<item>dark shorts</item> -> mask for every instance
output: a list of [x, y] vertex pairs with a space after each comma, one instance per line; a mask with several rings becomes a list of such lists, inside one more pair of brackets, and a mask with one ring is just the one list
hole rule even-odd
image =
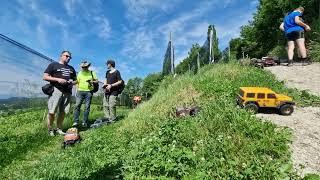
[[296, 41], [298, 39], [304, 38], [304, 31], [295, 31], [291, 32], [287, 34], [286, 35], [287, 40], [290, 41]]

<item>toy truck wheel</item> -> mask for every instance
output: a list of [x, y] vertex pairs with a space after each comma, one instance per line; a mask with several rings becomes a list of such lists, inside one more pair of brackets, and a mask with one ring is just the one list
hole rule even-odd
[[294, 110], [293, 105], [289, 104], [285, 104], [281, 106], [280, 109], [280, 114], [286, 116], [288, 116], [292, 114]]
[[257, 113], [259, 108], [255, 103], [250, 103], [246, 104], [244, 108], [250, 112], [255, 113]]

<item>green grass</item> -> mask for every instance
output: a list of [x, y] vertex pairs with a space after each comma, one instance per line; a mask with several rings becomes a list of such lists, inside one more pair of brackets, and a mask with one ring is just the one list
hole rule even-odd
[[[292, 163], [290, 159], [289, 145], [291, 137], [290, 131], [285, 128], [279, 128], [268, 122], [261, 122], [249, 113], [235, 107], [235, 96], [240, 86], [264, 86], [272, 88], [275, 92], [291, 95], [300, 106], [319, 105], [320, 99], [307, 93], [284, 87], [284, 83], [276, 81], [274, 76], [270, 73], [259, 69], [241, 66], [232, 64], [219, 64], [203, 68], [197, 75], [187, 74], [174, 79], [170, 77], [164, 80], [159, 90], [150, 101], [144, 103], [128, 114], [126, 118], [114, 124], [96, 129], [82, 132], [83, 141], [77, 146], [64, 150], [60, 149], [61, 137], [50, 138], [44, 135], [40, 138], [41, 130], [47, 132], [39, 120], [34, 120], [32, 124], [40, 130], [34, 130], [34, 136], [27, 132], [37, 128], [30, 127], [27, 122], [20, 125], [0, 122], [1, 128], [25, 127], [25, 137], [36, 141], [34, 149], [26, 146], [23, 140], [19, 147], [6, 142], [15, 134], [0, 134], [1, 140], [5, 137], [4, 142], [19, 150], [15, 153], [6, 152], [5, 163], [1, 163], [0, 179], [32, 179], [36, 178], [57, 179], [108, 179], [115, 178], [138, 179], [163, 178], [174, 179], [287, 179], [299, 179], [292, 167]], [[174, 107], [193, 104], [194, 102], [203, 108], [198, 116], [178, 119], [174, 117]], [[91, 117], [97, 117], [101, 115], [101, 110], [94, 109]], [[72, 121], [67, 119], [65, 126], [69, 127]], [[12, 122], [19, 121], [12, 116]], [[18, 138], [14, 137], [16, 142], [20, 142]], [[37, 118], [41, 113], [33, 115]], [[128, 111], [121, 112], [124, 116]]]

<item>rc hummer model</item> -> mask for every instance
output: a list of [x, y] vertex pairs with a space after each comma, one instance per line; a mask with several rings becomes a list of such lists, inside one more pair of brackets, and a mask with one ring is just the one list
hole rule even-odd
[[285, 115], [286, 116], [291, 115], [294, 110], [294, 106], [295, 104], [292, 99], [292, 98], [282, 94], [278, 94], [271, 90], [272, 89], [261, 87], [240, 87], [240, 90], [237, 99], [237, 104], [242, 107], [254, 113], [258, 112], [259, 108], [277, 108], [279, 111], [281, 115]]

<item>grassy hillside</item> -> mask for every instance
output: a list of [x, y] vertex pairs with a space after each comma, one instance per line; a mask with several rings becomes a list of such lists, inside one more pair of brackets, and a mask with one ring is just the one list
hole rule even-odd
[[[249, 179], [281, 179], [286, 178], [299, 179], [293, 171], [288, 148], [291, 135], [287, 129], [277, 127], [270, 123], [260, 121], [246, 111], [235, 107], [235, 96], [240, 86], [263, 86], [270, 87], [277, 92], [287, 94], [294, 97], [298, 104], [302, 106], [312, 105], [320, 105], [320, 99], [305, 92], [285, 88], [283, 83], [276, 81], [273, 75], [260, 69], [240, 66], [236, 64], [217, 64], [203, 68], [197, 75], [186, 74], [175, 79], [168, 77], [162, 84], [159, 90], [152, 99], [128, 114], [126, 118], [114, 124], [97, 129], [82, 132], [83, 142], [75, 147], [64, 150], [60, 149], [61, 137], [47, 137], [39, 118], [42, 113], [34, 114], [33, 125], [29, 127], [28, 122], [18, 123], [18, 120], [0, 119], [0, 129], [12, 129], [0, 133], [1, 149], [4, 145], [5, 158], [1, 157], [0, 179], [30, 179], [34, 178], [67, 179], [75, 179], [146, 178], [160, 177], [164, 178], [211, 179], [223, 178], [236, 179], [242, 178]], [[178, 119], [173, 116], [174, 108], [178, 105], [190, 105], [195, 103], [203, 107], [199, 116]], [[97, 116], [102, 113], [96, 108], [92, 116]], [[13, 130], [21, 129], [22, 135]], [[11, 142], [12, 138], [21, 144]], [[24, 140], [25, 136], [29, 140]], [[26, 145], [31, 142], [31, 146]]]

